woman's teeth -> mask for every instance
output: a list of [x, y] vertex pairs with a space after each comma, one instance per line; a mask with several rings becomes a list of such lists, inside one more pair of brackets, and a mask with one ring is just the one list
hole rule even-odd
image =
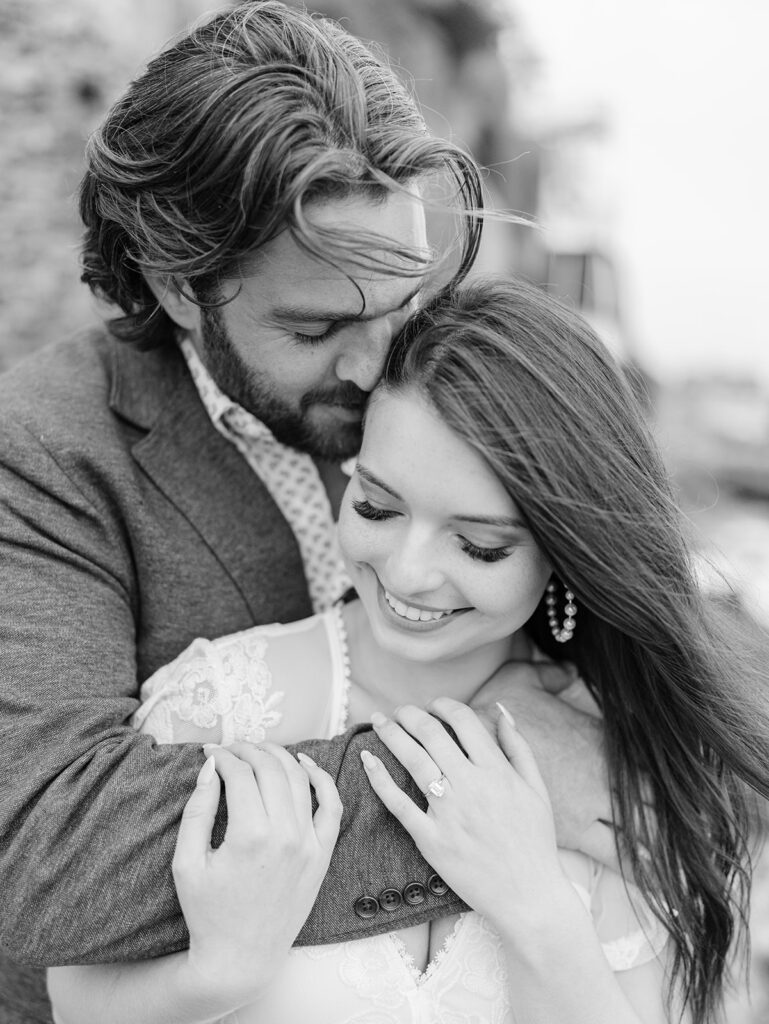
[[414, 621], [436, 621], [450, 614], [452, 611], [430, 611], [410, 606], [401, 601], [396, 599], [385, 590], [384, 593], [388, 604], [395, 612], [398, 616]]

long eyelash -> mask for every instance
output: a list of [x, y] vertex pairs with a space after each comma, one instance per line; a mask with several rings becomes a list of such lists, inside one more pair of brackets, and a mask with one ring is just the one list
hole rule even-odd
[[509, 556], [511, 550], [507, 547], [493, 548], [484, 548], [473, 544], [465, 539], [462, 539], [461, 548], [467, 555], [473, 559], [489, 563], [497, 562]]
[[398, 514], [395, 511], [378, 508], [371, 504], [368, 500], [363, 499], [361, 500], [352, 500], [352, 508], [362, 517], [372, 521], [381, 521], [389, 519]]
[[[493, 563], [508, 557], [511, 552], [509, 547], [489, 548], [480, 547], [463, 538], [461, 544], [461, 550], [473, 559], [489, 563]], [[362, 517], [374, 522], [388, 520], [398, 515], [395, 511], [376, 507], [365, 499], [356, 499], [351, 502], [353, 509]]]
[[329, 338], [333, 331], [329, 330], [319, 335], [309, 335], [298, 332], [293, 332], [294, 338], [302, 344], [309, 345], [317, 345], [322, 343]]

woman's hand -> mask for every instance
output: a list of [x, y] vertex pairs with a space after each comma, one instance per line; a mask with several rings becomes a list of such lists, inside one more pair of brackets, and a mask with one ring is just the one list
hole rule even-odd
[[[539, 769], [546, 783], [553, 810], [559, 847], [584, 850], [584, 835], [601, 820], [612, 820], [612, 806], [600, 714], [584, 683], [576, 677], [576, 670], [563, 664], [539, 661], [534, 663], [506, 662], [476, 693], [469, 704], [491, 731], [495, 732], [498, 702], [512, 709], [520, 731], [534, 751]], [[617, 864], [611, 835], [604, 829], [609, 848], [598, 859], [616, 868]], [[595, 853], [595, 845], [585, 852]]]
[[[446, 697], [429, 704], [430, 713], [409, 705], [399, 708], [391, 720], [375, 714], [372, 720], [377, 735], [406, 768], [427, 798], [427, 809], [423, 811], [397, 787], [381, 761], [366, 751], [361, 755], [369, 779], [380, 799], [411, 835], [423, 856], [466, 903], [482, 913], [503, 936], [517, 922], [531, 921], [567, 884], [557, 854], [554, 823], [547, 792], [530, 749], [505, 711], [497, 719], [498, 744], [470, 708]], [[436, 718], [451, 726], [460, 743], [455, 742]], [[431, 794], [428, 787], [436, 780], [441, 780]]]
[[[310, 911], [327, 870], [338, 833], [342, 809], [336, 787], [330, 776], [302, 753], [300, 766], [284, 748], [266, 742], [257, 748], [248, 744], [206, 748], [211, 755], [199, 773], [197, 786], [184, 811], [173, 861], [173, 873], [179, 898], [190, 933], [189, 961], [192, 975], [200, 980], [203, 999], [208, 991], [216, 1002], [223, 992], [234, 1007], [255, 999], [275, 975]], [[225, 787], [228, 817], [225, 839], [216, 850], [209, 845], [220, 796], [221, 778]], [[310, 783], [315, 791], [319, 808], [312, 816]]]

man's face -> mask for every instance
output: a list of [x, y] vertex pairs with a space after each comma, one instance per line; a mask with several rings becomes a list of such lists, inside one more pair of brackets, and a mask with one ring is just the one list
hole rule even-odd
[[[339, 460], [355, 454], [360, 447], [362, 417], [366, 400], [379, 379], [392, 340], [416, 304], [421, 278], [388, 276], [357, 270], [349, 276], [303, 251], [286, 232], [261, 249], [254, 273], [224, 283], [224, 296], [236, 295], [229, 303], [214, 309], [201, 309], [199, 328], [190, 335], [210, 373], [224, 393], [261, 419], [281, 442], [326, 459]], [[315, 223], [386, 236], [409, 248], [427, 249], [423, 209], [418, 200], [396, 194], [379, 203], [357, 198], [312, 204], [306, 216]], [[366, 300], [362, 311], [361, 292]]]

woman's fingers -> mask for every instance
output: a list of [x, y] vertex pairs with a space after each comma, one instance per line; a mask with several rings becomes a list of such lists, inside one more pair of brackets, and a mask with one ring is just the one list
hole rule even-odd
[[313, 817], [313, 825], [320, 846], [330, 854], [337, 840], [343, 809], [336, 785], [330, 774], [317, 765], [309, 756], [301, 752], [296, 755], [315, 792], [318, 807]]
[[497, 732], [499, 745], [511, 764], [526, 783], [550, 806], [549, 795], [530, 746], [515, 726], [513, 716], [501, 703], [497, 702], [500, 713], [497, 723]]
[[216, 771], [214, 756], [209, 756], [198, 774], [196, 787], [184, 808], [180, 825], [174, 857], [175, 868], [181, 864], [201, 861], [210, 850], [210, 839], [219, 802], [220, 790], [220, 782]]
[[[306, 779], [291, 756], [278, 745], [270, 744], [255, 745], [247, 742], [236, 742], [227, 746], [226, 751], [250, 767], [265, 815], [277, 826], [295, 826], [299, 813], [294, 800], [303, 789], [304, 807], [308, 815], [310, 805]], [[289, 778], [289, 771], [294, 768], [293, 786]], [[228, 813], [231, 817], [229, 793], [227, 789]]]
[[497, 744], [477, 714], [467, 705], [448, 697], [439, 697], [430, 702], [428, 706], [429, 711], [452, 729], [470, 761], [477, 765], [492, 764], [500, 758]]
[[[262, 785], [262, 779], [273, 784], [269, 793], [262, 793], [268, 815], [284, 816], [286, 812], [286, 782], [288, 786], [288, 796], [291, 800], [295, 813], [296, 820], [300, 822], [310, 821], [312, 812], [312, 803], [307, 774], [288, 751], [278, 744], [264, 742], [258, 748], [275, 759], [276, 765], [268, 766], [273, 770], [268, 774], [256, 775]], [[262, 758], [258, 763], [260, 768], [264, 767]]]
[[[306, 828], [313, 828], [318, 841], [324, 849], [332, 850], [337, 837], [342, 809], [335, 783], [329, 774], [312, 762], [312, 771], [297, 762], [286, 749], [274, 743], [264, 743], [258, 746], [247, 743], [235, 743], [226, 748], [206, 748], [216, 750], [217, 764], [221, 755], [231, 771], [231, 760], [239, 761], [249, 768], [262, 810], [271, 828], [299, 837]], [[228, 802], [228, 834], [236, 836], [241, 825], [245, 833], [249, 826], [249, 819], [241, 817], [250, 810], [246, 802], [239, 799], [245, 795], [245, 789], [233, 788], [233, 800], [230, 802], [230, 788], [225, 774], [226, 795]], [[310, 782], [315, 789], [319, 807], [313, 819]], [[238, 777], [233, 775], [237, 786]]]
[[[228, 841], [240, 839], [248, 841], [253, 837], [254, 831], [263, 821], [266, 814], [265, 806], [255, 774], [255, 765], [258, 753], [257, 748], [250, 748], [247, 756], [238, 756], [229, 749], [215, 745], [205, 745], [205, 752], [214, 756], [217, 772], [224, 784], [228, 815], [226, 837]], [[261, 755], [264, 759], [269, 755]]]
[[418, 844], [425, 829], [429, 824], [429, 818], [394, 782], [382, 761], [366, 749], [361, 754], [362, 763], [372, 787], [384, 805], [412, 836]]
[[409, 705], [397, 709], [392, 719], [378, 713], [373, 715], [371, 719], [376, 734], [406, 769], [420, 789], [425, 792], [430, 784], [445, 773], [448, 777], [467, 759], [438, 720], [420, 709]]

